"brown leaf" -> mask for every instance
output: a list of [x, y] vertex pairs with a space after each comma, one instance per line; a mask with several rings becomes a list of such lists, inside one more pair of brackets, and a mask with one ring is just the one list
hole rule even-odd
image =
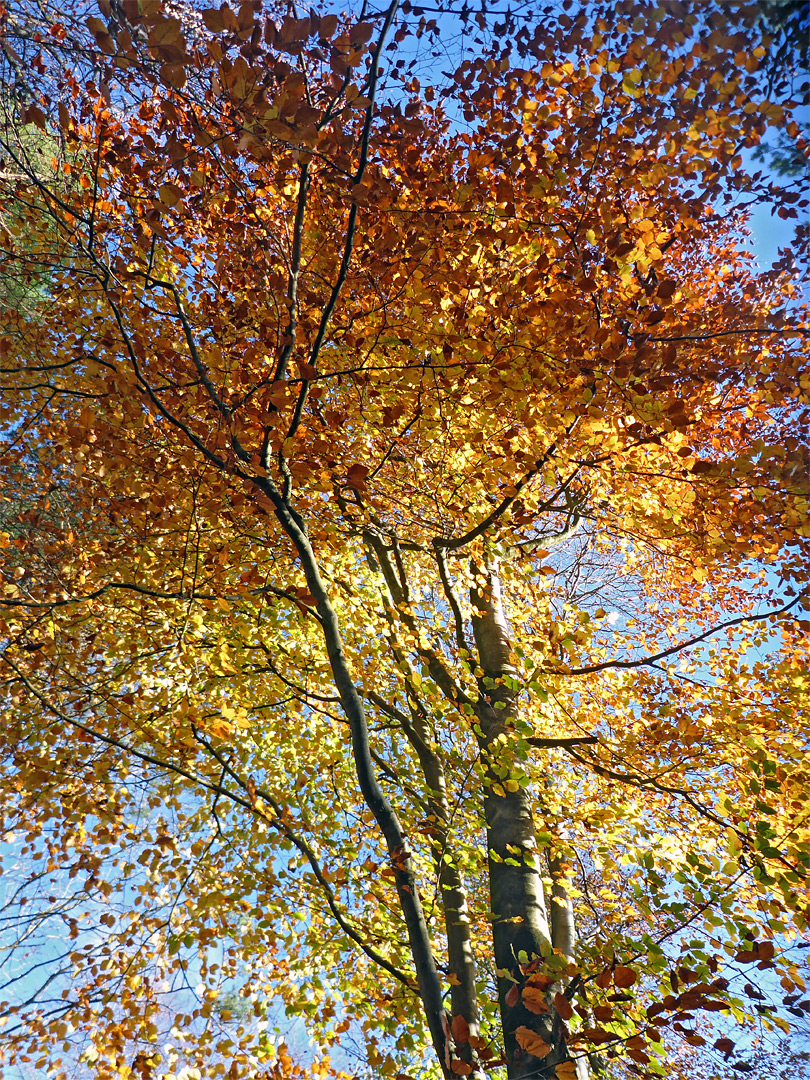
[[716, 1039], [714, 1044], [714, 1048], [723, 1053], [726, 1058], [727, 1058], [733, 1053], [735, 1044], [730, 1039], [723, 1037]]
[[28, 124], [32, 123], [44, 132], [47, 127], [47, 120], [43, 111], [32, 103], [21, 110], [21, 119], [24, 124]]
[[295, 42], [302, 42], [308, 37], [310, 30], [310, 19], [297, 19], [289, 17], [283, 20], [279, 34], [279, 40], [284, 45], [289, 45]]
[[470, 1033], [469, 1024], [463, 1016], [459, 1015], [455, 1015], [452, 1019], [451, 1026], [451, 1030], [453, 1038], [457, 1043], [465, 1043], [469, 1041]]
[[317, 369], [312, 365], [306, 362], [299, 361], [298, 366], [302, 379], [309, 381], [317, 377]]
[[213, 33], [222, 33], [225, 29], [225, 23], [223, 15], [219, 9], [211, 8], [202, 11], [202, 19], [207, 29]]
[[569, 1000], [561, 993], [556, 993], [553, 1000], [554, 1007], [562, 1019], [566, 1021], [571, 1019], [574, 1015], [572, 1006]]
[[310, 593], [306, 587], [296, 587], [293, 591], [299, 602], [298, 607], [302, 614], [306, 614], [308, 610], [317, 608], [317, 599]]
[[374, 33], [374, 24], [366, 22], [357, 23], [357, 24], [350, 29], [350, 38], [353, 44], [364, 44], [371, 40]]
[[348, 484], [353, 488], [358, 489], [362, 487], [370, 471], [368, 467], [356, 462], [348, 468], [346, 473]]
[[187, 79], [185, 69], [182, 65], [165, 64], [160, 67], [160, 74], [166, 83], [176, 89], [181, 89], [186, 85]]
[[172, 207], [176, 205], [182, 200], [183, 192], [179, 186], [173, 183], [165, 183], [159, 188], [161, 201], [168, 206]]
[[585, 1038], [591, 1042], [597, 1044], [614, 1041], [618, 1036], [601, 1028], [583, 1028], [580, 1033]]
[[613, 980], [616, 987], [621, 988], [627, 988], [633, 985], [637, 980], [637, 974], [632, 968], [620, 965], [616, 967], [613, 973]]
[[650, 1056], [643, 1051], [631, 1048], [626, 1051], [628, 1057], [640, 1064], [647, 1064], [651, 1061]]

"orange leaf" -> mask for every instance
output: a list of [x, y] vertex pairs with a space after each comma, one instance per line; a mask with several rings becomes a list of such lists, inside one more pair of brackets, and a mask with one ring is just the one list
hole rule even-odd
[[540, 989], [531, 985], [526, 985], [522, 991], [522, 996], [523, 1002], [527, 1009], [536, 1014], [541, 1014], [549, 1011], [548, 1005], [545, 1000], [544, 992]]
[[551, 1052], [551, 1048], [539, 1034], [524, 1026], [520, 1026], [515, 1030], [515, 1035], [518, 1043], [523, 1050], [537, 1058], [543, 1058]]
[[464, 1061], [456, 1058], [451, 1060], [451, 1070], [457, 1075], [465, 1076], [470, 1074], [472, 1071], [471, 1065]]
[[505, 1002], [508, 1007], [514, 1007], [518, 1002], [520, 998], [520, 994], [517, 986], [513, 985], [506, 994], [505, 998]]

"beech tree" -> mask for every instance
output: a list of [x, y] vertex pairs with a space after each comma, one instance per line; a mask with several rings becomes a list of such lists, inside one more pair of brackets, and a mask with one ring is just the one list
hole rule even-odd
[[[15, 122], [3, 138], [2, 273], [46, 289], [38, 303], [3, 310], [2, 799], [8, 970], [0, 1045], [8, 1063], [63, 1077], [79, 1064], [93, 1077], [331, 1076], [359, 1053], [358, 1075], [539, 1078], [728, 1075], [754, 1070], [756, 1031], [789, 1030], [810, 1011], [797, 948], [808, 931], [807, 713], [808, 415], [807, 325], [801, 287], [807, 239], [801, 183], [747, 168], [770, 128], [804, 149], [792, 111], [807, 87], [790, 48], [769, 64], [774, 37], [755, 7], [637, 1], [551, 5], [534, 15], [401, 5], [343, 13], [125, 0], [79, 14], [25, 2], [3, 7], [2, 39]], [[746, 213], [763, 201], [797, 230], [792, 250], [763, 270], [746, 249]], [[296, 1061], [269, 1029], [281, 1004], [315, 1042], [313, 1062]], [[54, 146], [46, 169], [27, 147]]]

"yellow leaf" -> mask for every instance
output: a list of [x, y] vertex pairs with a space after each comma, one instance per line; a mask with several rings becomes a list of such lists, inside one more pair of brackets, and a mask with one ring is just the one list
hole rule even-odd
[[212, 718], [207, 721], [207, 730], [213, 735], [218, 738], [227, 739], [233, 733], [233, 726], [226, 721], [219, 718]]

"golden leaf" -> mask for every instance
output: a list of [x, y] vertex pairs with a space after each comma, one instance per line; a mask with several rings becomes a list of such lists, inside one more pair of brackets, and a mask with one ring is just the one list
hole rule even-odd
[[523, 1050], [537, 1058], [542, 1058], [548, 1055], [551, 1051], [551, 1046], [537, 1033], [525, 1026], [519, 1026], [515, 1032], [515, 1036], [519, 1045]]

